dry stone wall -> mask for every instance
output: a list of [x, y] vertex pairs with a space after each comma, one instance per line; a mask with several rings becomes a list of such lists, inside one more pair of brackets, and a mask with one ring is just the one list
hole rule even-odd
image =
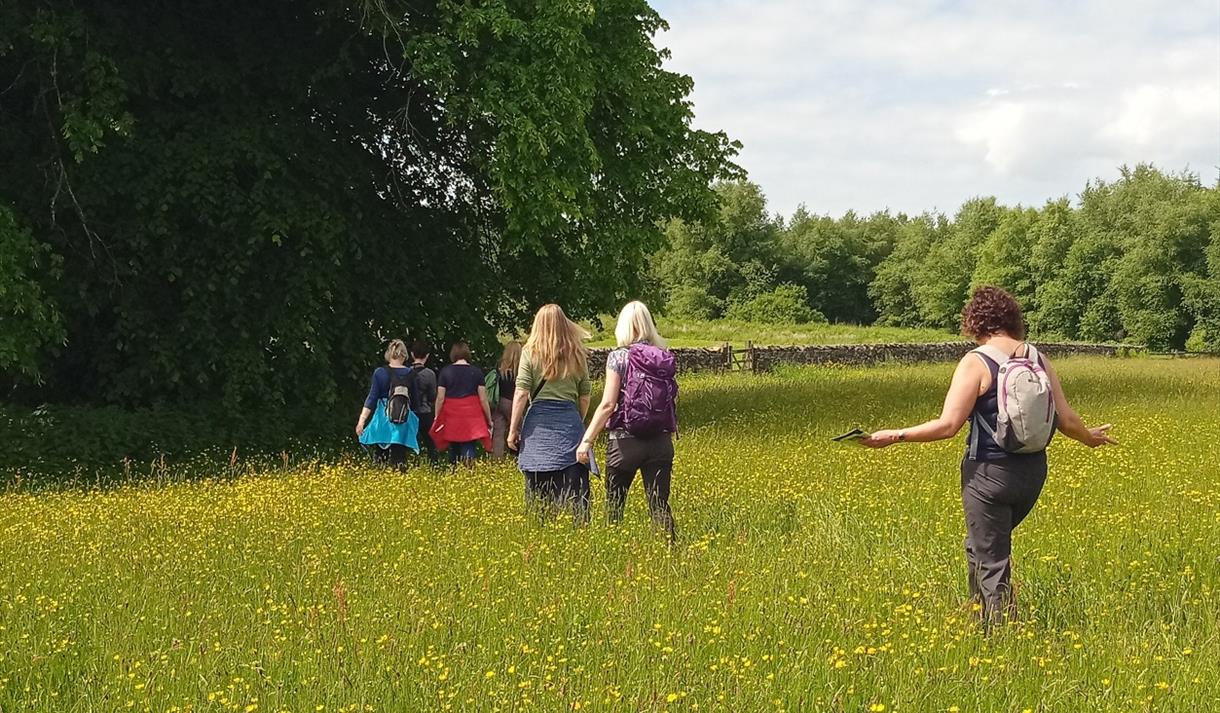
[[[729, 370], [732, 360], [732, 349], [728, 344], [721, 347], [709, 348], [676, 348], [672, 349], [679, 372], [716, 371], [724, 371]], [[590, 374], [595, 378], [604, 373], [607, 357], [612, 349], [606, 348], [592, 348], [589, 354], [588, 361]]]
[[[971, 341], [912, 344], [874, 344], [748, 347], [734, 351], [728, 344], [717, 348], [676, 348], [672, 350], [680, 372], [725, 371], [739, 367], [746, 371], [766, 372], [785, 365], [840, 365], [861, 366], [888, 363], [923, 363], [956, 361], [975, 346]], [[1117, 356], [1140, 349], [1125, 345], [1056, 343], [1037, 344], [1041, 352], [1052, 358], [1077, 355]], [[604, 372], [608, 348], [590, 349], [589, 362], [590, 373], [596, 377]]]
[[[956, 361], [976, 346], [973, 342], [960, 342], [905, 344], [828, 345], [795, 347], [754, 347], [750, 361], [754, 372], [766, 372], [782, 365], [870, 365], [890, 362], [905, 363], [918, 363]], [[1040, 351], [1050, 358], [1077, 355], [1116, 356], [1132, 348], [1120, 345], [1048, 343], [1036, 345]]]

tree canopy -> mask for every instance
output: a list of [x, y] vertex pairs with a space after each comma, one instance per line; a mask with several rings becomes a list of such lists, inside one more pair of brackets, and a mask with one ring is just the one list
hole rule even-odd
[[366, 372], [384, 336], [464, 337], [487, 344], [500, 332], [521, 327], [539, 303], [557, 301], [575, 316], [590, 316], [640, 292], [646, 258], [662, 245], [662, 223], [673, 217], [697, 222], [716, 207], [711, 182], [739, 175], [732, 161], [737, 146], [724, 135], [691, 128], [690, 78], [665, 70], [653, 37], [665, 24], [644, 0], [512, 0], [337, 3], [327, 0], [198, 3], [137, 0], [80, 4], [63, 0], [12, 0], [0, 6], [0, 247], [0, 371], [18, 399], [41, 380], [36, 397], [132, 404], [217, 398], [228, 404], [328, 401]]

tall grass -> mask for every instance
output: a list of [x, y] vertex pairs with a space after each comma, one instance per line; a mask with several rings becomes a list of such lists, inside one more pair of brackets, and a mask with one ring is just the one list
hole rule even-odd
[[1113, 421], [1122, 447], [1094, 452], [1060, 439], [1051, 446], [1051, 475], [1040, 503], [1015, 538], [1020, 620], [987, 636], [974, 625], [965, 597], [957, 466], [962, 442], [871, 451], [834, 444], [827, 437], [852, 426], [907, 425], [935, 414], [951, 370], [948, 365], [787, 371], [767, 376], [699, 376], [685, 381], [673, 501], [680, 541], [672, 548], [649, 526], [638, 484], [621, 527], [600, 523], [601, 487], [593, 525], [577, 530], [564, 518], [540, 523], [523, 512], [521, 476], [510, 466], [482, 464], [472, 472], [382, 472], [355, 462], [305, 465], [195, 482], [42, 493], [10, 491], [0, 501], [0, 711], [212, 710], [265, 711], [567, 710], [890, 711], [1213, 710], [1219, 697], [1220, 480], [1212, 456], [1220, 419], [1220, 363], [1203, 360], [1166, 362], [1077, 359], [1059, 364], [1072, 397], [1091, 422]]

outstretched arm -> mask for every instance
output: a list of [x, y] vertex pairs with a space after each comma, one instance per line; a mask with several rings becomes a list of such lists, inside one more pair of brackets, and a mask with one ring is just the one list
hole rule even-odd
[[946, 395], [941, 415], [936, 419], [905, 429], [888, 429], [875, 432], [868, 438], [861, 441], [862, 445], [875, 448], [881, 448], [899, 442], [900, 433], [904, 442], [929, 442], [952, 438], [958, 433], [973, 409], [982, 387], [987, 369], [974, 354], [967, 354], [957, 366], [949, 389]]
[[1108, 435], [1112, 424], [1105, 424], [1101, 426], [1089, 428], [1071, 406], [1067, 400], [1058, 376], [1048, 360], [1043, 359], [1043, 363], [1050, 379], [1052, 385], [1054, 402], [1057, 414], [1057, 429], [1066, 436], [1087, 446], [1094, 448], [1105, 445], [1117, 445], [1117, 441]]

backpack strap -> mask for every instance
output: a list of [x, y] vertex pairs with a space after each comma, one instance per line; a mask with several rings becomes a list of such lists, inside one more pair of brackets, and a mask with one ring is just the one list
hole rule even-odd
[[1026, 351], [1026, 358], [1035, 364], [1044, 367], [1041, 356], [1037, 349], [1031, 343], [1025, 343]]
[[[980, 446], [980, 433], [985, 432], [995, 441], [995, 430], [976, 412], [971, 415], [972, 428], [969, 440], [968, 457], [971, 461], [976, 460]], [[1002, 366], [1013, 357], [997, 347], [986, 343], [974, 349], [971, 353], [975, 354], [990, 371], [990, 362], [994, 362], [998, 366]]]
[[968, 456], [970, 460], [977, 460], [980, 443], [980, 433], [985, 432], [995, 441], [996, 435], [995, 431], [977, 412], [971, 415], [972, 428], [970, 435], [968, 450]]
[[538, 396], [547, 383], [547, 378], [542, 378], [531, 394], [531, 403], [536, 400]]
[[990, 360], [1001, 366], [1007, 362], [1013, 356], [990, 344], [984, 344], [971, 351], [981, 358], [985, 357]]

